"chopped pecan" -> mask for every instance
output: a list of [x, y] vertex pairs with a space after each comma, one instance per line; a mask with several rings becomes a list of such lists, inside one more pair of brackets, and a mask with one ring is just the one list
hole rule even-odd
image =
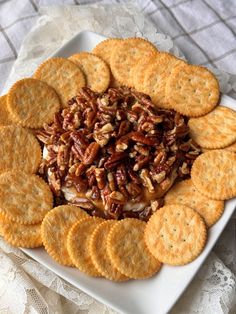
[[95, 206], [94, 205], [89, 199], [85, 198], [74, 198], [70, 203], [74, 205], [82, 208], [83, 209], [90, 211], [94, 210]]
[[151, 178], [149, 174], [148, 169], [142, 169], [140, 173], [140, 176], [142, 180], [144, 185], [148, 190], [151, 194], [152, 193], [155, 191]]
[[115, 177], [116, 175], [116, 181], [119, 187], [120, 186], [125, 185], [127, 181], [127, 175], [126, 168], [124, 164], [122, 164], [117, 167]]
[[105, 169], [103, 168], [96, 168], [95, 171], [95, 175], [97, 183], [98, 188], [101, 190], [105, 187], [106, 183], [106, 176]]
[[152, 139], [147, 137], [145, 137], [145, 135], [140, 132], [132, 132], [128, 134], [130, 135], [129, 136], [133, 141], [141, 143], [147, 145], [151, 145], [149, 146], [155, 145], [156, 142]]
[[150, 160], [149, 156], [146, 156], [140, 155], [136, 158], [135, 159], [135, 164], [133, 168], [134, 171], [138, 171], [144, 167], [149, 161]]
[[124, 204], [126, 199], [125, 198], [123, 194], [121, 192], [117, 191], [113, 191], [109, 196], [110, 200], [111, 198], [112, 203], [117, 204]]
[[123, 160], [127, 157], [127, 153], [123, 152], [114, 152], [108, 159], [105, 163], [104, 165], [105, 169], [109, 170], [112, 169], [122, 162], [123, 162]]
[[93, 163], [94, 162], [96, 158], [100, 147], [98, 143], [94, 142], [92, 142], [92, 144], [91, 142], [87, 148], [86, 148], [83, 158], [83, 160], [82, 160], [85, 165], [89, 165]]
[[111, 191], [115, 191], [116, 189], [116, 185], [114, 176], [112, 172], [110, 172], [107, 174], [108, 184], [109, 182], [109, 187]]

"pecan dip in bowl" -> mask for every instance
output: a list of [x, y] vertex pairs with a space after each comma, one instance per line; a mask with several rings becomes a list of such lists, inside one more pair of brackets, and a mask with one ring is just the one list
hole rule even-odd
[[162, 197], [171, 186], [176, 179], [184, 179], [189, 176], [190, 170], [194, 160], [201, 152], [197, 144], [191, 139], [187, 124], [188, 118], [172, 110], [158, 108], [151, 102], [150, 97], [127, 87], [110, 88], [104, 93], [96, 93], [84, 86], [77, 96], [69, 100], [67, 107], [55, 115], [54, 122], [37, 131], [37, 137], [44, 146], [44, 154], [39, 173], [46, 178], [54, 194], [56, 202], [74, 204], [84, 209], [93, 216], [98, 216], [109, 219], [119, 219], [130, 217], [146, 220], [163, 204]]

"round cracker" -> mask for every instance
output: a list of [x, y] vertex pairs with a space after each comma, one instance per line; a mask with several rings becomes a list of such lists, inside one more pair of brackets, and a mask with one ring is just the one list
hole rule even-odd
[[216, 223], [222, 215], [224, 210], [224, 202], [210, 199], [198, 192], [198, 191], [193, 184], [191, 178], [177, 183], [169, 190], [165, 196], [164, 201], [165, 199], [165, 205], [179, 204], [184, 205], [191, 208], [195, 210], [202, 216], [208, 227], [210, 227]]
[[3, 95], [5, 96], [0, 96], [0, 126], [4, 126], [11, 125], [16, 123], [13, 116], [10, 112], [7, 106], [7, 95]]
[[185, 62], [179, 59], [168, 53], [161, 52], [156, 60], [156, 61], [149, 66], [144, 73], [143, 89], [142, 91], [150, 96], [154, 104], [159, 107], [166, 108], [170, 108], [166, 100], [165, 92], [166, 84], [174, 68], [180, 64], [184, 64]]
[[148, 278], [152, 276], [161, 269], [161, 263], [155, 258], [151, 254], [148, 250], [145, 244], [144, 239], [144, 231], [146, 223], [137, 219], [128, 218], [120, 221], [115, 224], [112, 228], [108, 236], [107, 243], [107, 251], [112, 262], [117, 269], [126, 276], [135, 279], [143, 279]]
[[192, 182], [199, 192], [212, 199], [220, 200], [224, 200], [229, 199], [236, 196], [236, 154], [232, 152], [227, 151], [225, 149], [221, 150], [214, 150], [206, 152], [197, 157], [192, 166], [191, 173]]
[[62, 205], [52, 209], [51, 211], [47, 213], [43, 220], [41, 229], [42, 235], [43, 243], [48, 254], [56, 261], [60, 264], [67, 266], [73, 266], [73, 264], [67, 250], [66, 241], [68, 233], [72, 225], [80, 219], [88, 217], [88, 214], [77, 206], [67, 205]]
[[1, 213], [11, 220], [21, 224], [36, 224], [42, 221], [45, 215], [52, 207], [53, 202], [53, 198], [52, 193], [49, 187], [43, 179], [37, 176], [32, 174], [28, 174], [22, 171], [18, 170], [12, 170], [4, 173], [0, 175], [0, 207]]
[[85, 218], [80, 220], [72, 226], [68, 234], [67, 241], [67, 246], [68, 252], [73, 263], [79, 270], [91, 276], [97, 277], [101, 275], [95, 267], [92, 261], [91, 256], [89, 249], [89, 244], [91, 235], [97, 226], [104, 221], [103, 219], [94, 217]]
[[74, 63], [67, 59], [63, 58], [50, 58], [40, 65], [36, 71], [34, 77], [43, 81], [53, 87], [59, 96], [61, 100], [63, 107], [66, 107], [69, 100], [80, 92], [81, 88], [85, 86], [86, 84], [85, 78], [83, 73], [80, 68], [77, 67]]
[[149, 57], [151, 58], [141, 59], [131, 70], [131, 75], [133, 79], [133, 85], [135, 89], [141, 92], [144, 91], [144, 83], [145, 73], [146, 69], [150, 67], [158, 58], [158, 57], [162, 55], [162, 53], [156, 52], [158, 53], [153, 53], [153, 55]]
[[196, 117], [204, 115], [211, 111], [218, 103], [220, 94], [219, 89], [219, 84], [215, 76], [207, 69], [201, 66], [189, 65], [185, 63], [180, 65], [173, 70], [167, 82], [165, 92], [167, 101], [170, 107], [180, 113], [190, 117]]
[[40, 145], [34, 135], [27, 130], [19, 126], [15, 126], [5, 126], [0, 128], [0, 157], [0, 173], [9, 170], [13, 169], [17, 170], [20, 169], [23, 171], [30, 173], [35, 173], [38, 169], [42, 156]]
[[148, 248], [153, 255], [163, 263], [173, 265], [183, 265], [192, 261], [200, 255], [206, 243], [207, 237], [207, 228], [201, 216], [194, 210], [188, 207], [178, 204], [173, 205], [164, 206], [151, 216], [147, 224], [144, 237]]
[[30, 248], [34, 248], [42, 246], [41, 229], [41, 223], [32, 225], [25, 225], [14, 222], [11, 221], [2, 215], [0, 215], [0, 226], [1, 234], [7, 242], [14, 246], [19, 247]]
[[125, 276], [116, 269], [113, 264], [112, 264], [107, 252], [107, 237], [109, 232], [114, 225], [115, 225], [116, 221], [112, 220], [109, 220], [105, 221], [99, 225], [97, 227], [92, 234], [89, 245], [90, 254], [92, 259], [93, 263], [99, 272], [100, 273], [106, 278], [110, 280], [119, 281], [125, 281], [129, 279], [129, 278]]
[[142, 59], [150, 58], [153, 53], [157, 53], [156, 47], [150, 42], [142, 38], [129, 38], [122, 41], [113, 51], [110, 61], [111, 70], [116, 80], [125, 85], [132, 87], [133, 81], [132, 72], [132, 68]]
[[78, 67], [82, 69], [83, 73], [85, 74], [87, 86], [96, 92], [104, 92], [108, 87], [110, 83], [110, 77], [111, 79], [110, 70], [107, 64], [99, 57], [98, 56], [88, 52], [80, 52], [80, 53], [72, 55], [69, 59], [75, 63]]
[[41, 128], [45, 123], [49, 123], [53, 122], [54, 114], [59, 111], [60, 107], [60, 101], [58, 96], [54, 89], [45, 83], [39, 80], [31, 78], [27, 78], [17, 81], [11, 88], [7, 96], [7, 100], [8, 108], [10, 112], [14, 117], [17, 122], [23, 126], [31, 128]]
[[227, 108], [223, 106], [218, 106], [212, 111], [203, 117], [195, 118], [190, 119], [188, 124], [190, 129], [190, 133], [192, 138], [198, 145], [204, 148], [214, 149], [221, 148], [228, 146], [236, 141], [236, 113], [234, 110]]

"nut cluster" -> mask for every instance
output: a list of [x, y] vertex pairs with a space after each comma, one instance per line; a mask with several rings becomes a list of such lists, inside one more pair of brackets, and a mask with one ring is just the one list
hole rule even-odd
[[[184, 178], [189, 175], [192, 163], [199, 154], [200, 150], [190, 137], [186, 118], [175, 111], [156, 108], [152, 103], [149, 96], [125, 87], [111, 88], [105, 93], [96, 93], [88, 88], [82, 88], [80, 94], [70, 100], [67, 107], [55, 115], [52, 125], [45, 125], [43, 129], [37, 131], [37, 137], [46, 147], [48, 154], [41, 164], [40, 173], [46, 176], [54, 195], [58, 197], [62, 196], [62, 186], [77, 188], [77, 196], [71, 202], [89, 211], [93, 215], [117, 219], [125, 217], [134, 217], [147, 220], [152, 213], [162, 205], [161, 199], [154, 199], [156, 189], [166, 191], [177, 177]], [[137, 210], [126, 210], [125, 203], [130, 202], [135, 204], [144, 201], [148, 205]], [[98, 210], [96, 204], [102, 203], [103, 210]]]

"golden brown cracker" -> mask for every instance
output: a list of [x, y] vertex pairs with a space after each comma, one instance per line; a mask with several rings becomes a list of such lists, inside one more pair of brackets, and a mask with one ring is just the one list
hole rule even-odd
[[165, 205], [179, 204], [187, 206], [195, 210], [202, 216], [208, 227], [210, 227], [217, 222], [223, 213], [224, 209], [224, 202], [210, 199], [198, 192], [198, 191], [193, 184], [191, 179], [181, 181], [177, 183], [169, 190], [165, 196], [164, 201], [165, 199]]
[[32, 225], [25, 225], [14, 222], [10, 220], [5, 217], [0, 215], [1, 216], [0, 221], [0, 226], [1, 234], [7, 242], [14, 246], [19, 247], [30, 248], [34, 248], [42, 246], [41, 229], [41, 223]]
[[168, 53], [161, 52], [154, 62], [148, 67], [144, 73], [144, 78], [142, 86], [143, 86], [143, 92], [149, 95], [156, 106], [164, 108], [169, 108], [166, 98], [165, 92], [166, 84], [173, 70], [176, 66], [180, 64], [184, 64], [185, 62], [179, 59]]
[[39, 80], [31, 78], [26, 78], [16, 82], [11, 88], [7, 96], [7, 100], [8, 108], [10, 112], [14, 117], [17, 122], [23, 126], [31, 128], [41, 128], [45, 123], [49, 123], [53, 122], [54, 114], [60, 110], [60, 101], [58, 96], [54, 89], [45, 83]]
[[200, 146], [206, 148], [213, 149], [222, 148], [228, 146], [236, 141], [236, 111], [232, 110], [223, 106], [218, 106], [203, 117], [193, 118], [190, 119], [188, 124], [190, 129], [190, 134], [194, 141]]
[[73, 224], [80, 219], [88, 217], [88, 214], [77, 206], [67, 205], [62, 205], [52, 209], [51, 211], [47, 213], [43, 220], [41, 229], [42, 235], [43, 243], [48, 254], [56, 261], [60, 264], [67, 266], [73, 266], [73, 264], [67, 250], [66, 241], [68, 233]]
[[224, 200], [229, 199], [236, 196], [236, 154], [232, 152], [227, 151], [225, 149], [221, 150], [214, 150], [206, 152], [197, 157], [192, 166], [191, 173], [192, 182], [199, 192], [212, 199], [219, 200]]
[[150, 67], [158, 58], [162, 53], [156, 52], [158, 53], [153, 53], [153, 55], [148, 58], [139, 60], [139, 61], [131, 70], [132, 74], [131, 74], [133, 81], [133, 85], [135, 89], [141, 92], [144, 91], [144, 83], [145, 73], [146, 69]]
[[92, 261], [91, 256], [89, 249], [89, 243], [91, 235], [97, 226], [105, 220], [93, 217], [89, 218], [85, 218], [80, 220], [72, 226], [68, 234], [67, 241], [67, 247], [69, 255], [74, 265], [81, 271], [91, 276], [97, 277], [101, 275], [95, 267]]
[[7, 106], [7, 95], [3, 95], [5, 96], [0, 96], [0, 126], [4, 126], [11, 125], [16, 123], [13, 116], [12, 115], [9, 110]]
[[132, 69], [137, 63], [139, 60], [149, 58], [153, 53], [157, 53], [156, 47], [150, 42], [142, 38], [129, 38], [124, 40], [114, 49], [110, 60], [110, 64], [112, 73], [116, 80], [117, 80], [122, 84], [132, 87], [133, 84]]
[[0, 173], [9, 170], [13, 169], [17, 170], [20, 169], [25, 172], [34, 173], [37, 171], [42, 158], [42, 155], [40, 145], [36, 138], [28, 130], [21, 127], [11, 125], [13, 126], [5, 126], [0, 128], [0, 165]]
[[84, 74], [74, 63], [67, 59], [63, 58], [50, 58], [40, 65], [36, 71], [34, 77], [43, 81], [53, 87], [59, 96], [61, 100], [63, 107], [66, 107], [69, 100], [80, 92], [81, 88], [86, 85]]
[[190, 117], [197, 117], [202, 116], [206, 114], [212, 110], [217, 104], [219, 100], [220, 93], [219, 88], [219, 84], [215, 76], [207, 69], [203, 67], [192, 65], [185, 64], [181, 64], [172, 71], [171, 75], [167, 81], [165, 92], [167, 101], [170, 107], [180, 113]]
[[107, 220], [102, 223], [96, 227], [96, 228], [92, 234], [89, 245], [90, 254], [92, 259], [93, 263], [99, 272], [100, 273], [106, 278], [110, 280], [119, 281], [125, 281], [129, 279], [129, 278], [125, 276], [116, 269], [113, 264], [112, 264], [107, 252], [107, 237], [109, 232], [116, 222], [115, 220]]
[[155, 258], [151, 254], [147, 248], [144, 241], [144, 231], [146, 223], [137, 219], [127, 218], [129, 219], [124, 219], [116, 223], [111, 229], [108, 236], [107, 243], [107, 251], [112, 262], [117, 269], [126, 276], [135, 279], [143, 279], [148, 278], [152, 276], [159, 271], [161, 267], [161, 263]]
[[108, 87], [110, 83], [110, 78], [111, 78], [109, 66], [99, 57], [98, 56], [88, 52], [81, 52], [71, 56], [69, 59], [75, 63], [83, 72], [85, 74], [87, 86], [96, 92], [104, 92]]
[[194, 210], [186, 206], [176, 204], [174, 205], [168, 205], [163, 207], [153, 214], [149, 220], [145, 229], [145, 241], [150, 252], [163, 263], [173, 265], [183, 265], [192, 261], [200, 255], [206, 243], [207, 237], [207, 228], [201, 216]]
[[49, 187], [43, 179], [37, 176], [32, 174], [28, 174], [22, 171], [18, 170], [11, 171], [5, 172], [0, 175], [0, 209], [1, 213], [11, 220], [21, 224], [36, 224], [42, 221], [46, 213], [52, 208], [53, 198], [52, 194]]

